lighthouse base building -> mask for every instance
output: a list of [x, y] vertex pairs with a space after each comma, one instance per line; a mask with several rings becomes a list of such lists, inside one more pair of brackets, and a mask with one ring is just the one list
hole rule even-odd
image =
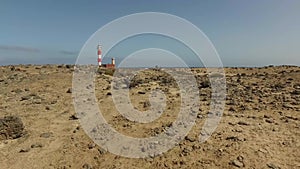
[[112, 57], [111, 62], [110, 64], [102, 64], [101, 67], [114, 69], [115, 67], [115, 59], [113, 58]]

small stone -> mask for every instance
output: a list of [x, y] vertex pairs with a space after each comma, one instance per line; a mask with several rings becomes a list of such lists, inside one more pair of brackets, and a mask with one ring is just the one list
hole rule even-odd
[[67, 93], [72, 93], [72, 88], [69, 88], [67, 91]]
[[68, 65], [68, 64], [64, 66], [68, 69], [72, 68], [72, 65]]
[[17, 90], [13, 90], [10, 92], [18, 93], [18, 94], [22, 92], [24, 92], [20, 89], [15, 89]]
[[79, 118], [75, 115], [71, 115], [69, 118], [69, 120], [78, 120]]
[[243, 121], [239, 121], [238, 124], [241, 125], [247, 125], [248, 127], [249, 123]]
[[90, 165], [86, 163], [81, 167], [84, 169], [92, 169], [94, 168]]
[[269, 152], [265, 149], [261, 148], [257, 151], [263, 152], [261, 153], [267, 154]]
[[44, 146], [40, 143], [34, 143], [36, 144], [32, 144], [31, 147], [32, 148], [42, 148]]
[[152, 163], [154, 160], [153, 158], [145, 158], [145, 161]]
[[288, 108], [293, 109], [294, 107], [294, 106], [288, 103], [287, 103], [283, 104], [284, 109], [285, 108]]
[[96, 145], [95, 143], [90, 143], [89, 145], [88, 143], [88, 148], [91, 149], [92, 149], [97, 146]]
[[191, 151], [192, 151], [194, 150], [190, 147], [185, 148], [183, 149], [181, 154], [179, 155], [181, 156], [185, 156], [189, 155]]
[[225, 139], [227, 140], [238, 140], [238, 137], [234, 136], [230, 136]]
[[24, 148], [19, 151], [21, 153], [29, 152], [30, 150], [30, 148]]
[[228, 124], [233, 126], [237, 124], [230, 122], [228, 122], [228, 123]]
[[236, 111], [232, 106], [231, 108], [230, 106], [229, 111], [235, 112]]
[[232, 166], [233, 165], [240, 168], [244, 166], [244, 164], [238, 160], [233, 160], [232, 162]]
[[143, 102], [143, 107], [146, 108], [150, 107], [151, 105], [149, 101], [145, 101], [147, 102]]
[[210, 86], [210, 81], [204, 81], [200, 82], [200, 88], [209, 88]]
[[286, 115], [288, 116], [284, 116], [289, 119], [296, 120], [297, 122], [298, 118], [296, 117], [290, 116]]
[[282, 169], [280, 167], [272, 163], [268, 163], [267, 166], [272, 169]]
[[107, 151], [106, 150], [102, 148], [98, 148], [98, 152], [102, 155], [106, 153]]
[[138, 94], [146, 94], [146, 92], [142, 91], [138, 91]]
[[28, 100], [32, 98], [29, 96], [22, 96], [21, 99], [21, 101]]
[[268, 123], [274, 123], [274, 120], [272, 119], [266, 119], [265, 121]]
[[197, 140], [195, 138], [188, 136], [187, 137], [186, 135], [185, 140], [187, 140], [191, 142], [195, 142]]
[[53, 134], [52, 132], [46, 132], [48, 133], [43, 133], [39, 136], [43, 138], [48, 138], [54, 135]]
[[295, 90], [290, 93], [293, 95], [300, 95], [300, 90]]
[[56, 104], [57, 102], [58, 101], [54, 100], [49, 103], [51, 104]]
[[16, 69], [14, 68], [16, 67], [12, 66], [10, 67], [11, 71], [14, 71]]
[[237, 157], [237, 159], [238, 161], [243, 162], [244, 158], [244, 157], [240, 155], [240, 156]]
[[202, 119], [203, 117], [203, 115], [199, 114], [197, 116], [198, 119]]
[[41, 104], [42, 102], [42, 100], [40, 99], [35, 99], [37, 100], [33, 100], [32, 103], [35, 104]]
[[125, 84], [123, 84], [119, 86], [123, 89], [127, 89], [129, 87]]

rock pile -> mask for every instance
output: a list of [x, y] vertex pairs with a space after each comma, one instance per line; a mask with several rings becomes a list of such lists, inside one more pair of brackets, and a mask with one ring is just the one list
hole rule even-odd
[[0, 118], [0, 140], [13, 139], [19, 138], [20, 137], [24, 135], [24, 126], [20, 118], [16, 116], [7, 116], [3, 118]]

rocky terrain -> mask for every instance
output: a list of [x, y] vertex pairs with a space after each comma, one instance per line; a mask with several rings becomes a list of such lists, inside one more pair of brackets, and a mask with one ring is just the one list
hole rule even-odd
[[[63, 169], [74, 168], [92, 169], [105, 168], [111, 169], [118, 168], [239, 168], [268, 168], [273, 169], [300, 168], [300, 76], [300, 67], [292, 66], [272, 66], [257, 68], [225, 68], [227, 93], [224, 113], [218, 126], [210, 138], [204, 143], [199, 143], [198, 138], [206, 117], [210, 115], [211, 87], [205, 68], [196, 68], [192, 69], [197, 81], [199, 92], [200, 107], [197, 113], [196, 123], [187, 136], [174, 148], [159, 156], [138, 159], [122, 157], [111, 153], [95, 144], [86, 134], [79, 122], [79, 116], [75, 113], [72, 96], [72, 78], [74, 70], [72, 65], [20, 65], [16, 66], [0, 66], [0, 169], [41, 168]], [[96, 74], [95, 81], [96, 98], [100, 109], [107, 122], [119, 132], [134, 137], [145, 137], [154, 136], [165, 131], [177, 117], [180, 107], [180, 96], [178, 86], [172, 77], [158, 70], [148, 69], [137, 74], [128, 85], [130, 98], [133, 105], [137, 110], [144, 111], [149, 110], [150, 104], [148, 98], [151, 91], [158, 88], [166, 94], [166, 108], [160, 118], [152, 122], [144, 124], [131, 121], [120, 115], [114, 106], [111, 92], [112, 70], [101, 70]]]

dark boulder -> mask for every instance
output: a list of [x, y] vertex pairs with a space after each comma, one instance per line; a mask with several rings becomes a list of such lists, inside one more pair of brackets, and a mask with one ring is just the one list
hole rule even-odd
[[0, 118], [0, 140], [11, 139], [15, 139], [23, 136], [24, 134], [24, 127], [23, 123], [19, 117], [15, 116], [7, 116], [3, 118]]

